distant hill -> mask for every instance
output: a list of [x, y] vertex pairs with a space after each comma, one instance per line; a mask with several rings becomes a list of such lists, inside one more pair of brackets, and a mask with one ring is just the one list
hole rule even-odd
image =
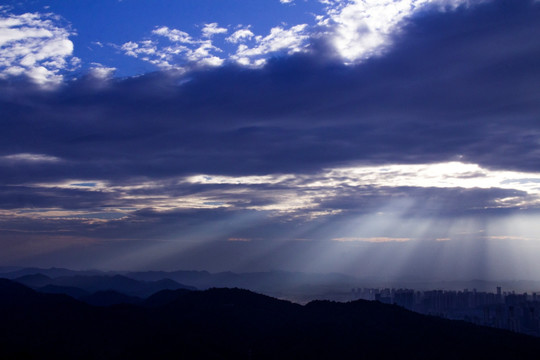
[[[206, 289], [214, 287], [238, 287], [278, 297], [297, 299], [301, 302], [315, 298], [330, 298], [344, 300], [350, 300], [350, 288], [358, 286], [358, 279], [342, 274], [315, 274], [296, 272], [274, 271], [267, 272], [239, 273], [228, 272], [212, 273], [205, 271], [148, 271], [142, 272], [106, 273], [92, 270], [86, 271], [75, 271], [67, 269], [55, 268], [48, 269], [28, 268], [0, 274], [0, 277], [12, 279], [34, 288], [50, 285], [62, 287], [78, 287], [90, 293], [98, 291], [113, 290], [133, 296], [144, 297], [161, 290], [183, 288], [191, 290], [198, 289]], [[337, 297], [336, 292], [344, 293]], [[134, 281], [140, 282], [137, 286]]]
[[153, 296], [154, 302], [137, 305], [92, 306], [66, 296], [40, 293], [12, 281], [0, 279], [0, 359], [290, 359], [343, 359], [354, 358], [377, 359], [405, 358], [418, 359], [447, 359], [480, 358], [537, 359], [540, 352], [540, 339], [500, 330], [416, 314], [399, 307], [376, 302], [358, 301], [343, 303], [316, 301], [304, 306], [239, 289], [211, 289], [204, 291], [166, 290]]
[[140, 304], [144, 300], [138, 297], [130, 296], [111, 290], [107, 291], [99, 291], [94, 293], [90, 295], [79, 297], [79, 300], [88, 304], [96, 306], [107, 306], [123, 304]]
[[[94, 293], [100, 291], [115, 291], [126, 295], [145, 298], [159, 291], [166, 289], [181, 289], [196, 290], [195, 287], [184, 285], [169, 279], [162, 279], [155, 281], [140, 281], [120, 275], [75, 275], [52, 278], [42, 274], [33, 274], [20, 276], [12, 280], [36, 289], [45, 289], [47, 285], [50, 292], [61, 292], [56, 290], [66, 289], [65, 294], [74, 295], [73, 287], [89, 293]], [[83, 296], [85, 294], [81, 294], [75, 297]]]
[[151, 307], [157, 307], [164, 306], [179, 300], [182, 297], [191, 290], [181, 289], [176, 290], [163, 290], [154, 294], [147, 298], [144, 302], [144, 306]]
[[[48, 285], [63, 287], [77, 287], [89, 293], [100, 291], [113, 290], [127, 295], [145, 298], [155, 292], [167, 289], [185, 288], [190, 290], [199, 289], [203, 290], [215, 287], [238, 287], [304, 304], [315, 299], [324, 299], [342, 301], [348, 301], [358, 298], [350, 289], [365, 288], [406, 288], [418, 290], [432, 290], [437, 289], [452, 290], [475, 289], [482, 291], [495, 292], [497, 286], [502, 286], [503, 291], [530, 292], [540, 293], [540, 281], [528, 281], [524, 280], [504, 281], [471, 280], [463, 281], [427, 281], [420, 279], [361, 279], [338, 273], [325, 274], [279, 271], [244, 273], [223, 272], [213, 273], [205, 271], [150, 271], [128, 272], [103, 272], [95, 270], [77, 271], [59, 268], [42, 269], [36, 268], [25, 268], [0, 273], [0, 277], [14, 279], [35, 289]], [[106, 283], [103, 279], [111, 280], [107, 288], [101, 285]], [[137, 286], [133, 281], [140, 282]]]
[[14, 279], [13, 280], [29, 287], [35, 288], [40, 287], [42, 287], [51, 284], [53, 281], [53, 279], [47, 276], [40, 273], [35, 273], [37, 274], [30, 274], [21, 276]]
[[43, 287], [35, 288], [38, 292], [50, 294], [64, 294], [72, 297], [78, 299], [82, 297], [90, 295], [87, 291], [81, 289], [76, 287], [62, 286], [52, 285], [50, 284]]
[[153, 281], [165, 278], [169, 278], [181, 283], [189, 284], [200, 289], [205, 289], [213, 287], [234, 287], [247, 288], [259, 291], [270, 291], [299, 286], [332, 284], [336, 285], [349, 284], [354, 284], [359, 281], [353, 277], [341, 274], [311, 274], [307, 273], [278, 271], [246, 273], [236, 273], [230, 272], [210, 273], [206, 271], [174, 271], [170, 272], [158, 271], [149, 271], [145, 272], [130, 272], [125, 275], [131, 278], [140, 280]]
[[40, 268], [25, 268], [7, 271], [0, 273], [0, 277], [9, 279], [13, 279], [21, 277], [27, 275], [42, 274], [47, 276], [51, 278], [55, 278], [65, 276], [84, 275], [82, 276], [103, 275], [107, 275], [104, 272], [96, 270], [86, 270], [88, 271], [73, 270], [62, 268], [56, 268], [51, 268], [46, 269]]

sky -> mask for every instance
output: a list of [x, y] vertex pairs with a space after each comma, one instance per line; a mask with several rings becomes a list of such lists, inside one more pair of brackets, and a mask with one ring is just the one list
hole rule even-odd
[[540, 2], [531, 0], [278, 0], [251, 1], [223, 0], [174, 1], [168, 0], [84, 0], [76, 1], [3, 1], [0, 14], [0, 266], [51, 266], [108, 270], [185, 269], [244, 272], [277, 270], [344, 273], [364, 278], [453, 280], [474, 279], [540, 279]]

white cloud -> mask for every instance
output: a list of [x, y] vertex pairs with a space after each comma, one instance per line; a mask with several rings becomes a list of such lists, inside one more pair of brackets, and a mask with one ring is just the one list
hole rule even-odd
[[139, 45], [137, 43], [133, 42], [129, 41], [131, 42], [124, 43], [121, 47], [121, 51], [122, 49], [124, 51], [126, 55], [134, 57], [138, 57], [137, 50], [139, 47]]
[[254, 33], [248, 29], [241, 29], [236, 31], [232, 34], [232, 35], [226, 38], [226, 41], [233, 43], [236, 43], [241, 42], [245, 40], [248, 40], [254, 37]]
[[189, 43], [193, 43], [191, 36], [187, 33], [183, 31], [175, 29], [169, 29], [168, 27], [164, 26], [156, 29], [152, 31], [153, 34], [163, 36], [167, 38], [172, 42]]
[[101, 65], [103, 64], [96, 63], [92, 63], [92, 67], [90, 69], [90, 74], [96, 78], [101, 79], [108, 79], [112, 77], [114, 73], [117, 69], [113, 67], [108, 67]]
[[48, 84], [62, 81], [61, 70], [70, 70], [74, 66], [78, 66], [79, 59], [73, 57], [73, 43], [69, 40], [69, 36], [74, 34], [68, 28], [60, 26], [61, 18], [52, 14], [27, 13], [20, 15], [10, 14], [5, 10], [0, 12], [0, 77], [6, 77], [16, 75], [25, 75], [38, 84]]
[[130, 41], [122, 45], [120, 48], [126, 55], [134, 57], [153, 64], [159, 67], [167, 69], [174, 67], [169, 62], [169, 61], [173, 55], [179, 53], [179, 49], [184, 47], [180, 46], [168, 47], [164, 49], [159, 49], [156, 43], [151, 40], [145, 40], [138, 43]]
[[349, 2], [323, 2], [328, 5], [327, 15], [317, 17], [318, 24], [328, 28], [334, 46], [347, 63], [357, 62], [375, 55], [379, 55], [391, 45], [391, 35], [399, 32], [407, 19], [415, 12], [430, 4], [436, 6], [441, 10], [452, 10], [463, 4], [469, 5], [470, 0], [353, 0]]
[[208, 23], [210, 24], [205, 24], [202, 30], [203, 37], [210, 38], [215, 35], [218, 34], [222, 34], [227, 33], [228, 29], [219, 27], [217, 23]]
[[[188, 177], [184, 180], [189, 183], [208, 185], [215, 184], [228, 184], [245, 189], [243, 195], [248, 194], [250, 186], [262, 184], [276, 186], [283, 191], [270, 190], [267, 198], [272, 200], [269, 204], [260, 206], [251, 206], [250, 209], [289, 212], [314, 208], [322, 201], [333, 197], [339, 194], [340, 189], [362, 189], [366, 187], [381, 188], [395, 188], [406, 187], [423, 188], [502, 189], [520, 191], [527, 194], [495, 199], [493, 207], [502, 208], [518, 207], [525, 208], [540, 206], [540, 173], [524, 173], [513, 171], [499, 171], [486, 169], [476, 164], [469, 164], [458, 162], [448, 162], [444, 163], [405, 165], [404, 164], [327, 169], [312, 177], [298, 176], [292, 174], [256, 176], [227, 176], [197, 175]], [[258, 196], [263, 196], [262, 190], [256, 189]], [[234, 202], [232, 199], [225, 202]]]
[[299, 24], [287, 29], [280, 27], [275, 27], [271, 29], [270, 34], [265, 37], [257, 36], [255, 38], [257, 45], [251, 48], [243, 44], [240, 45], [236, 53], [232, 58], [242, 65], [251, 66], [259, 66], [265, 63], [264, 55], [280, 51], [285, 51], [289, 54], [304, 51], [307, 47], [306, 40], [310, 38], [307, 29], [307, 24]]
[[188, 52], [186, 57], [188, 61], [201, 65], [205, 66], [221, 66], [224, 60], [216, 56], [211, 54], [211, 51], [221, 52], [221, 49], [214, 46], [210, 40], [207, 40], [202, 42], [200, 46], [196, 49]]
[[280, 2], [280, 3], [284, 4], [288, 4], [293, 2], [295, 0], [279, 0]]
[[[372, 56], [382, 54], [391, 44], [392, 36], [401, 29], [412, 14], [428, 5], [432, 5], [442, 11], [451, 10], [463, 4], [469, 5], [470, 0], [318, 0], [326, 6], [326, 14], [314, 16], [318, 27], [311, 27], [306, 24], [298, 24], [287, 28], [282, 25], [273, 27], [267, 36], [254, 34], [249, 26], [236, 26], [237, 30], [224, 39], [229, 43], [238, 44], [237, 52], [228, 56], [217, 56], [223, 51], [212, 42], [212, 36], [228, 33], [228, 29], [220, 26], [216, 22], [204, 24], [201, 37], [195, 38], [186, 32], [164, 26], [155, 28], [151, 33], [160, 39], [125, 43], [121, 48], [127, 55], [136, 57], [166, 69], [181, 68], [187, 64], [193, 64], [205, 66], [220, 66], [228, 59], [241, 65], [251, 67], [259, 67], [264, 65], [269, 55], [279, 52], [289, 54], [308, 51], [309, 39], [314, 36], [327, 36], [346, 63], [355, 63]], [[164, 46], [160, 43], [167, 40], [174, 44]], [[292, 0], [281, 0], [282, 3], [292, 3]], [[477, 0], [476, 3], [489, 0]]]
[[[131, 41], [126, 43], [119, 47], [126, 55], [138, 58], [149, 63], [153, 64], [162, 69], [167, 69], [184, 70], [184, 65], [209, 66], [219, 66], [223, 64], [224, 60], [215, 54], [222, 52], [220, 48], [216, 47], [209, 38], [216, 34], [224, 33], [228, 30], [224, 28], [219, 28], [217, 23], [205, 24], [203, 31], [203, 39], [195, 39], [186, 32], [176, 29], [172, 29], [165, 26], [159, 27], [151, 32], [159, 37], [157, 38], [135, 42]], [[162, 41], [169, 42], [166, 46]]]

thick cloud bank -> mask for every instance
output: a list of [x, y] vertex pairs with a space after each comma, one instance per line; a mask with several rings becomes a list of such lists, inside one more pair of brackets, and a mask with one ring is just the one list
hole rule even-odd
[[[50, 92], [33, 91], [19, 83], [2, 83], [3, 132], [0, 152], [5, 156], [27, 153], [55, 157], [61, 161], [47, 163], [48, 171], [42, 171], [43, 161], [24, 162], [17, 171], [2, 172], [8, 179], [28, 176], [53, 177], [74, 171], [85, 177], [115, 177], [176, 175], [190, 173], [260, 174], [280, 172], [307, 172], [351, 161], [365, 163], [421, 163], [459, 159], [492, 167], [538, 171], [536, 131], [539, 104], [537, 86], [539, 80], [538, 7], [498, 3], [449, 13], [418, 16], [400, 37], [391, 53], [358, 66], [345, 66], [318, 60], [325, 57], [325, 48], [314, 54], [276, 59], [262, 70], [249, 70], [232, 66], [175, 77], [166, 73], [155, 73], [132, 79], [103, 82], [90, 76]], [[3, 166], [11, 166], [12, 161], [4, 158]]]
[[[462, 6], [447, 12], [424, 10], [415, 14], [391, 37], [392, 47], [355, 65], [344, 65], [329, 36], [311, 39], [310, 51], [270, 59], [262, 69], [231, 64], [204, 70], [159, 72], [119, 80], [90, 74], [53, 89], [43, 89], [21, 80], [6, 79], [0, 83], [0, 185], [0, 230], [10, 242], [10, 252], [24, 259], [21, 248], [41, 249], [17, 243], [24, 233], [26, 241], [50, 242], [50, 252], [100, 240], [203, 239], [249, 242], [262, 239], [314, 239], [338, 242], [344, 239], [447, 239], [450, 232], [485, 230], [486, 217], [535, 212], [538, 204], [539, 161], [540, 67], [540, 4], [527, 1], [495, 1], [471, 7]], [[419, 219], [462, 219], [469, 216], [473, 224], [445, 227]], [[385, 213], [386, 221], [412, 219], [408, 225], [391, 229], [376, 217]], [[209, 24], [207, 37], [226, 32]], [[171, 250], [166, 246], [154, 253], [156, 259]], [[430, 166], [447, 163], [446, 170]], [[238, 39], [250, 35], [246, 32], [230, 39]]]

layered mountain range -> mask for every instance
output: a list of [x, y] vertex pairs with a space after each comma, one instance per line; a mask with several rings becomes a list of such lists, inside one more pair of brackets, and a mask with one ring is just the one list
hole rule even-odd
[[[111, 290], [101, 290], [91, 295], [82, 295], [80, 300], [68, 295], [39, 292], [17, 282], [0, 278], [0, 359], [145, 359], [149, 358], [170, 359], [186, 358], [191, 359], [330, 359], [350, 357], [376, 359], [398, 358], [433, 359], [470, 358], [480, 353], [482, 358], [536, 358], [540, 352], [540, 339], [496, 329], [481, 327], [459, 321], [452, 321], [414, 313], [397, 306], [361, 300], [349, 302], [312, 301], [305, 306], [236, 288], [214, 288], [202, 291], [183, 288], [161, 290], [148, 297], [136, 297]], [[97, 302], [95, 307], [88, 299], [95, 295], [123, 297], [125, 301]], [[110, 284], [123, 279], [89, 276], [85, 284], [108, 280]], [[49, 280], [45, 277], [22, 277], [26, 281]], [[156, 285], [150, 282], [143, 285], [148, 287]]]

